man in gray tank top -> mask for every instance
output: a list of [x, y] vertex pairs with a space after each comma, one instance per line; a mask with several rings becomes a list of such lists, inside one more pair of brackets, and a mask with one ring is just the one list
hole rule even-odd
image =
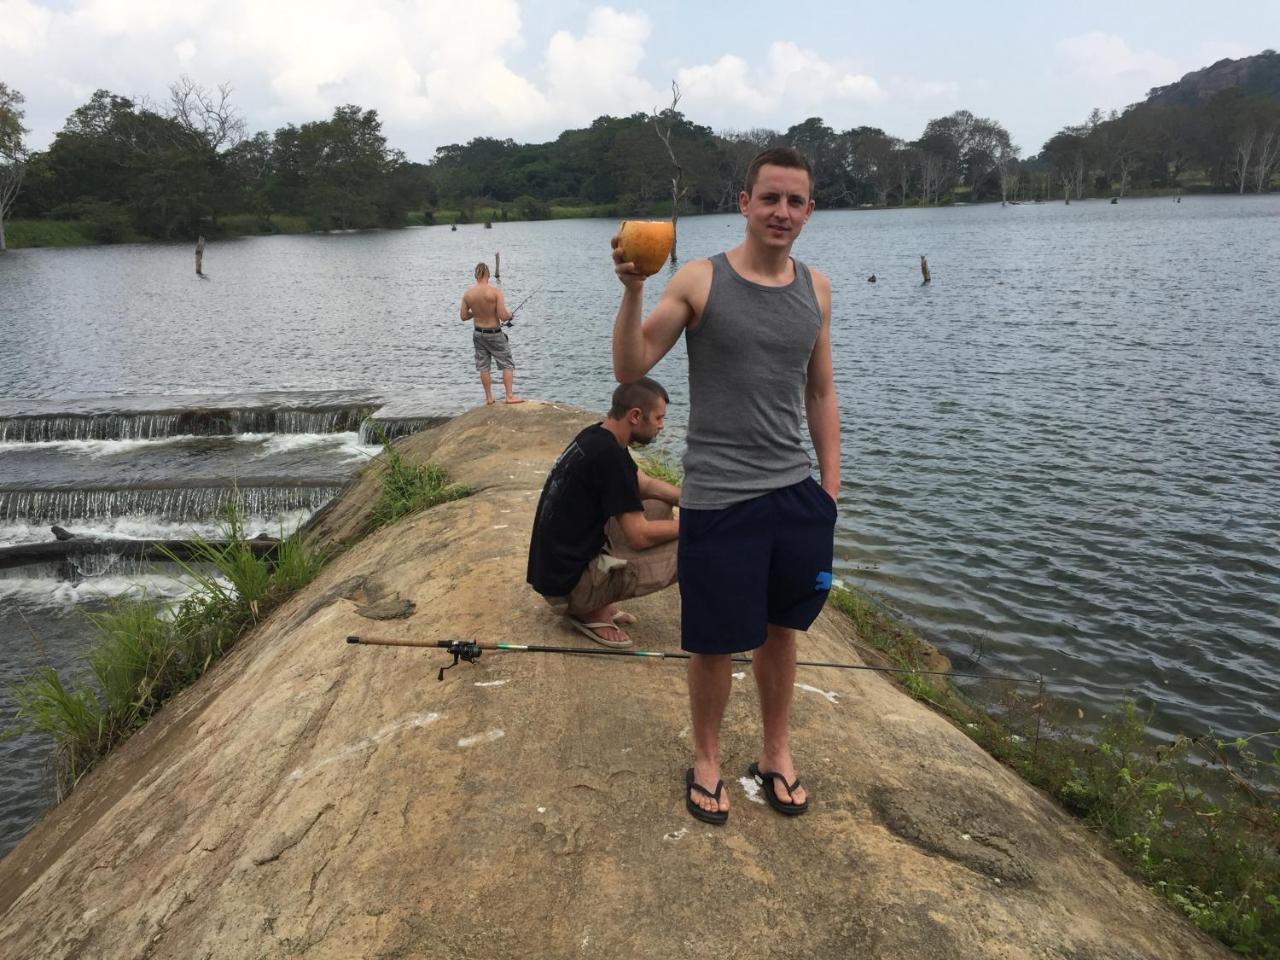
[[[669, 282], [657, 305], [642, 322], [644, 276], [624, 259], [613, 237], [615, 271], [625, 288], [613, 332], [613, 368], [618, 382], [631, 382], [648, 373], [684, 334], [689, 358], [690, 418], [682, 493], [678, 567], [682, 602], [682, 647], [692, 654], [688, 671], [695, 763], [685, 774], [687, 808], [696, 819], [725, 823], [730, 805], [720, 777], [720, 729], [732, 682], [731, 655], [751, 649], [762, 714], [763, 745], [749, 769], [775, 811], [793, 816], [809, 807], [789, 746], [789, 713], [795, 675], [796, 631], [807, 629], [822, 608], [831, 584], [832, 546], [840, 479], [839, 425], [830, 346], [831, 288], [827, 278], [791, 258], [791, 249], [814, 208], [811, 169], [803, 155], [787, 147], [765, 151], [752, 161], [738, 204], [747, 224], [744, 242], [726, 253], [684, 265]], [[821, 486], [814, 482], [802, 435], [804, 419], [818, 459]]]

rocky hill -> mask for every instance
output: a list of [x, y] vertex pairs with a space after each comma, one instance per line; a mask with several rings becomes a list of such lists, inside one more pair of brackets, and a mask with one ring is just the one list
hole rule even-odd
[[1205, 68], [1188, 73], [1175, 83], [1154, 88], [1148, 92], [1147, 102], [1155, 105], [1168, 106], [1187, 105], [1205, 102], [1224, 89], [1239, 87], [1248, 95], [1280, 98], [1280, 54], [1273, 50], [1266, 50], [1257, 55], [1238, 59], [1223, 59]]

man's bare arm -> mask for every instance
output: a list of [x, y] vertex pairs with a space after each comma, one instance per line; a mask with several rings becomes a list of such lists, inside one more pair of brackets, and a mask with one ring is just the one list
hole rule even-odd
[[632, 263], [623, 261], [616, 235], [612, 240], [615, 271], [624, 286], [624, 292], [613, 330], [613, 362], [615, 378], [620, 383], [632, 382], [647, 374], [668, 352], [694, 317], [692, 302], [701, 284], [708, 284], [710, 265], [708, 261], [696, 261], [681, 268], [668, 284], [657, 306], [642, 323], [644, 276], [636, 271]]
[[830, 337], [831, 315], [831, 288], [829, 280], [823, 275], [815, 271], [812, 275], [822, 314], [822, 325], [808, 364], [805, 397], [807, 422], [817, 458], [823, 489], [834, 499], [838, 499], [840, 488], [840, 430], [838, 405], [835, 389]]
[[678, 505], [681, 493], [680, 487], [674, 485], [640, 472], [638, 478], [640, 495], [642, 499], [655, 499], [674, 506]]
[[642, 510], [618, 515], [617, 518], [629, 545], [635, 550], [645, 550], [677, 539], [679, 535], [678, 519], [664, 520], [647, 520]]
[[472, 320], [473, 316], [473, 313], [470, 306], [464, 296], [461, 304], [460, 313], [460, 317], [462, 321]]
[[507, 309], [502, 291], [498, 289], [496, 303], [496, 315], [500, 322], [505, 322], [510, 321], [513, 317], [513, 313]]

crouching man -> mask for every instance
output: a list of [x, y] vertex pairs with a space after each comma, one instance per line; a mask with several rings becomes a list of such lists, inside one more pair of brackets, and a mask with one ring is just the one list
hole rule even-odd
[[626, 647], [632, 643], [622, 625], [634, 623], [636, 618], [615, 606], [619, 601], [655, 592], [675, 583], [678, 522], [671, 508], [679, 502], [680, 488], [640, 473], [627, 450], [630, 444], [647, 445], [662, 431], [669, 396], [660, 384], [646, 377], [616, 388], [607, 419], [580, 432], [558, 458], [545, 483], [534, 518], [526, 581], [580, 632], [607, 647]]

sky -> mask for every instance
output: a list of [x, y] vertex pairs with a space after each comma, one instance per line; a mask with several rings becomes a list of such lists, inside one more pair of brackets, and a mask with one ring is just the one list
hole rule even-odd
[[786, 127], [817, 115], [837, 131], [868, 124], [907, 139], [918, 137], [928, 120], [963, 108], [1001, 122], [1028, 156], [1064, 125], [1081, 122], [1093, 107], [1121, 110], [1158, 86], [1220, 59], [1280, 48], [1280, 0], [1244, 0], [1225, 6], [1180, 0], [1046, 4], [979, 2], [860, 3], [853, 0], [789, 0], [779, 3], [660, 0], [606, 3], [565, 0], [347, 0], [0, 0], [0, 80], [24, 94], [29, 147], [44, 149], [72, 111], [100, 88], [162, 105], [172, 82], [184, 75], [210, 89], [226, 82], [250, 132], [327, 118], [338, 104], [377, 109], [390, 145], [425, 163], [439, 146], [485, 136], [541, 143], [606, 113], [618, 116], [669, 106], [672, 80], [679, 84], [684, 115], [717, 131]]

